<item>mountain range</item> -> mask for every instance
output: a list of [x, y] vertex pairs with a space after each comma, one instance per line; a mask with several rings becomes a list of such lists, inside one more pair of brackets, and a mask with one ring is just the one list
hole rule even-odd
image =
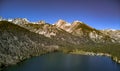
[[[104, 53], [109, 53], [117, 57], [117, 61], [120, 59], [119, 54], [120, 48], [118, 48], [120, 43], [120, 30], [113, 30], [109, 29], [105, 30], [98, 30], [89, 26], [83, 22], [79, 21], [75, 21], [71, 23], [69, 23], [65, 21], [60, 19], [56, 23], [52, 24], [46, 23], [46, 22], [42, 20], [37, 22], [29, 22], [26, 18], [22, 18], [8, 19], [8, 20], [0, 18], [0, 66], [1, 68], [10, 65], [15, 64], [25, 59], [29, 58], [33, 56], [36, 56], [50, 52], [59, 51], [71, 52], [72, 50], [77, 49], [85, 48], [85, 49], [89, 50], [93, 47], [97, 47], [93, 49], [93, 50], [97, 48], [102, 47], [101, 49], [107, 49], [105, 50], [106, 52]], [[117, 49], [117, 53], [114, 54], [114, 53]], [[113, 50], [113, 52], [111, 52], [111, 47]], [[105, 48], [108, 47], [110, 48]], [[117, 48], [114, 48], [115, 47]]]
[[[104, 30], [98, 30], [87, 25], [83, 22], [79, 21], [75, 21], [71, 23], [71, 24], [65, 21], [60, 19], [61, 20], [58, 20], [55, 24], [51, 24], [47, 23], [46, 22], [41, 20], [42, 21], [36, 22], [29, 22], [26, 18], [22, 19], [23, 18], [16, 18], [18, 19], [14, 19], [10, 22], [20, 25], [22, 27], [23, 27], [31, 31], [36, 33], [41, 34], [47, 37], [56, 36], [56, 33], [62, 31], [63, 31], [72, 35], [77, 36], [81, 38], [85, 38], [83, 39], [88, 38], [90, 39], [94, 42], [104, 42], [108, 40], [108, 41], [115, 42], [120, 42], [120, 30], [114, 30], [110, 29]], [[117, 35], [114, 35], [115, 34]]]

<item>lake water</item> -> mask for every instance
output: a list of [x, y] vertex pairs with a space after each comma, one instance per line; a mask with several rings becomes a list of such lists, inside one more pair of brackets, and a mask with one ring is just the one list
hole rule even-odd
[[3, 70], [6, 71], [120, 71], [120, 64], [118, 64], [113, 61], [108, 57], [100, 56], [93, 56], [79, 55], [71, 54], [55, 53], [49, 53], [51, 54], [41, 55], [43, 56], [34, 57], [18, 64], [16, 65], [11, 66]]

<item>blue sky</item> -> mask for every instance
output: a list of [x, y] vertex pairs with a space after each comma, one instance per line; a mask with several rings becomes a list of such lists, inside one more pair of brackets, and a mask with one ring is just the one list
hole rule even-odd
[[77, 20], [82, 21], [90, 26], [91, 26], [97, 29], [120, 29], [120, 1], [118, 0], [0, 0], [0, 16], [2, 16], [4, 18], [28, 18], [28, 20], [33, 21], [45, 20], [46, 22], [51, 23], [55, 23], [57, 20], [62, 19], [66, 21], [71, 23], [75, 20]]

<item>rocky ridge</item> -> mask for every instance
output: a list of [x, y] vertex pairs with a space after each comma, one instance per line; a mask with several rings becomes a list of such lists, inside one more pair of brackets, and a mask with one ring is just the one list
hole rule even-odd
[[116, 30], [108, 29], [106, 30], [101, 30], [101, 32], [105, 34], [110, 36], [111, 38], [115, 39], [114, 43], [115, 41], [119, 43], [120, 43], [120, 30]]
[[67, 33], [70, 33], [70, 35], [78, 36], [79, 38], [83, 38], [88, 41], [90, 40], [91, 41], [99, 43], [104, 42], [108, 42], [106, 41], [111, 42], [116, 42], [114, 43], [119, 42], [120, 42], [120, 37], [117, 37], [120, 35], [118, 34], [115, 36], [110, 36], [109, 34], [105, 34], [107, 33], [102, 31], [103, 30], [98, 30], [87, 25], [83, 22], [77, 20], [72, 22], [71, 24], [61, 19], [57, 21], [54, 25], [46, 23], [46, 22], [42, 20], [37, 22], [30, 22], [25, 18], [14, 18], [16, 19], [12, 19], [12, 21], [9, 21], [16, 24], [29, 30], [36, 33], [41, 34], [47, 37], [56, 36], [56, 34], [57, 34], [61, 31], [63, 31]]
[[112, 40], [110, 36], [103, 33], [100, 33], [102, 32], [98, 30], [89, 26], [84, 23], [79, 21], [75, 21], [70, 25], [66, 22], [62, 20], [60, 20], [54, 25], [66, 31], [67, 32], [72, 34], [72, 35], [81, 37], [85, 38], [90, 39], [95, 42], [99, 42], [97, 43], [102, 42], [111, 41], [111, 42], [115, 40], [113, 38]]

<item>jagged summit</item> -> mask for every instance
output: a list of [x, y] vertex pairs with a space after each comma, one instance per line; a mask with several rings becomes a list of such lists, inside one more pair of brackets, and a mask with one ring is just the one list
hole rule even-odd
[[[60, 21], [59, 19], [55, 25], [56, 26], [70, 33], [76, 31], [77, 30], [81, 31], [84, 30], [90, 30], [91, 31], [95, 29], [91, 27], [82, 22], [77, 20], [72, 22], [71, 24], [65, 21], [60, 19]], [[77, 32], [78, 32], [79, 31], [77, 31]]]
[[60, 19], [60, 21], [59, 19], [55, 25], [56, 26], [59, 28], [64, 29], [62, 30], [67, 30], [71, 25], [71, 24], [65, 21]]
[[13, 23], [18, 24], [28, 24], [29, 22], [30, 21], [26, 19], [28, 18], [16, 18], [12, 20]]
[[67, 22], [61, 19], [60, 20], [59, 19], [55, 25], [58, 27], [61, 27], [67, 23]]
[[[5, 20], [11, 22], [15, 24], [19, 24], [18, 25], [27, 29], [33, 32], [41, 34], [47, 37], [55, 36], [58, 35], [58, 34], [61, 30], [63, 33], [63, 31], [67, 33], [70, 33], [72, 35], [84, 38], [88, 38], [96, 42], [96, 41], [99, 42], [105, 42], [106, 40], [110, 40], [110, 39], [113, 41], [114, 41], [114, 38], [114, 36], [111, 36], [106, 33], [111, 32], [106, 30], [105, 31], [99, 30], [98, 30], [89, 26], [83, 22], [77, 20], [72, 22], [73, 23], [69, 23], [64, 20], [61, 19], [57, 21], [54, 25], [50, 24], [48, 24], [43, 20], [41, 20], [37, 22], [31, 22], [29, 21], [25, 18], [14, 18], [16, 19]], [[120, 37], [118, 37], [119, 36], [120, 36], [119, 34], [117, 34], [117, 39], [118, 38], [120, 38]], [[119, 41], [120, 43], [120, 40], [119, 39], [117, 40], [115, 41]], [[6, 19], [1, 19], [4, 20]], [[116, 31], [111, 31], [114, 32]], [[118, 30], [117, 32], [119, 32]], [[112, 39], [111, 38], [113, 38], [113, 39]]]
[[43, 24], [47, 23], [43, 20], [41, 20], [37, 22], [34, 23], [37, 24]]
[[76, 20], [72, 22], [76, 23], [84, 23], [82, 21]]

